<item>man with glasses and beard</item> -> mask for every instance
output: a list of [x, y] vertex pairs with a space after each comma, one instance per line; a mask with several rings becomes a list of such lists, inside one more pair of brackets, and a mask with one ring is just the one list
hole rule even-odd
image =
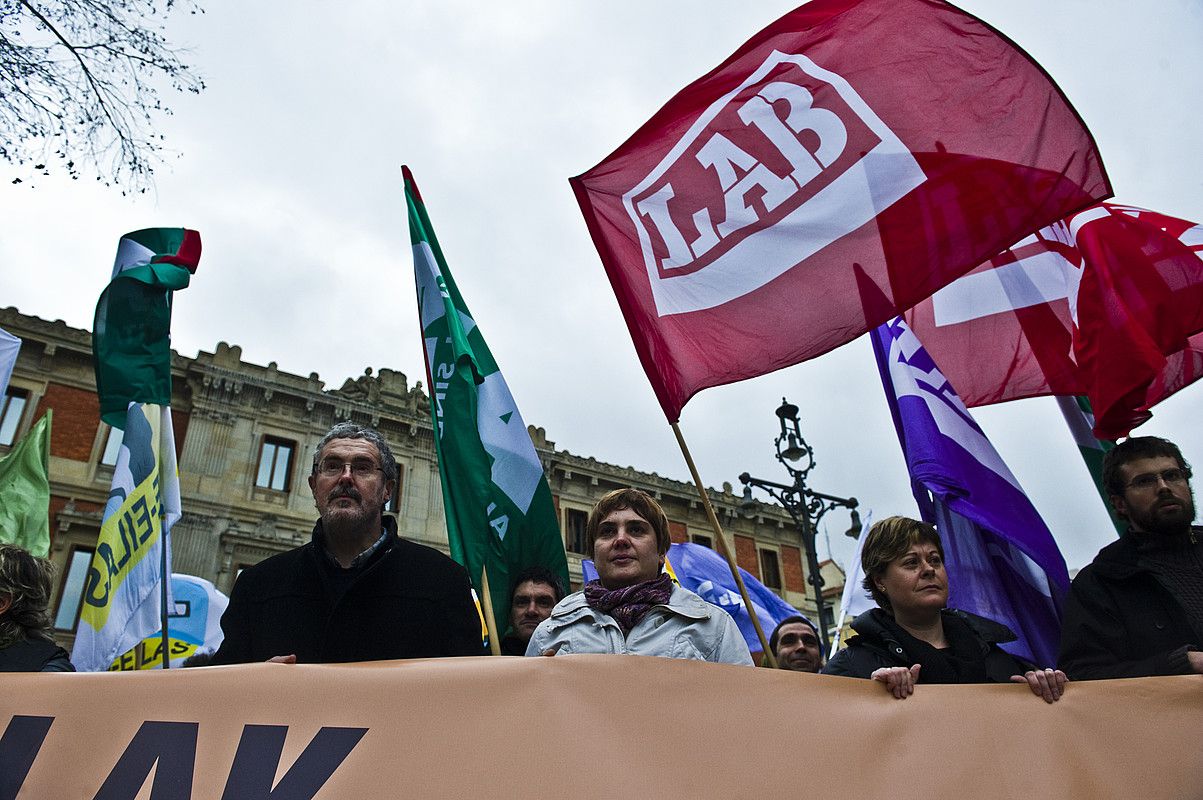
[[1203, 528], [1191, 525], [1196, 514], [1190, 481], [1191, 471], [1176, 444], [1157, 437], [1133, 437], [1117, 445], [1104, 459], [1103, 482], [1116, 512], [1129, 526], [1117, 541], [1105, 547], [1074, 579], [1065, 609], [1059, 666], [1074, 680], [1203, 673]]
[[309, 481], [320, 517], [307, 544], [272, 557], [243, 571], [236, 581], [222, 623], [225, 638], [211, 663], [224, 664], [270, 661], [285, 663], [323, 663], [470, 655], [483, 655], [480, 622], [472, 599], [466, 570], [436, 550], [398, 538], [396, 521], [382, 512], [397, 486], [398, 466], [384, 438], [374, 429], [347, 422], [335, 425], [317, 445]]

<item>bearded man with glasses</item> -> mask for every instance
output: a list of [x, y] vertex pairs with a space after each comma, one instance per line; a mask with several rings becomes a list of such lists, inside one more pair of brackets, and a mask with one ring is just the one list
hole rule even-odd
[[286, 663], [323, 663], [471, 655], [482, 655], [481, 627], [465, 569], [437, 550], [399, 538], [395, 518], [382, 514], [397, 485], [398, 467], [385, 439], [374, 429], [348, 422], [335, 425], [316, 446], [309, 482], [319, 516], [308, 544], [272, 557], [243, 571], [236, 581], [221, 623], [226, 638], [212, 660], [213, 665], [267, 661]]
[[1192, 525], [1196, 513], [1190, 481], [1191, 471], [1176, 444], [1157, 437], [1133, 437], [1117, 445], [1104, 459], [1103, 481], [1116, 513], [1129, 524], [1118, 541], [1106, 546], [1074, 579], [1065, 609], [1059, 665], [1073, 680], [1203, 673], [1203, 528]]

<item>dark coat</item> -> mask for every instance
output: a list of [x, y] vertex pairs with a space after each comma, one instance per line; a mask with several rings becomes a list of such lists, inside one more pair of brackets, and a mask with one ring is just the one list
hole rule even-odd
[[394, 519], [386, 516], [383, 521], [390, 539], [358, 572], [339, 598], [333, 586], [322, 545], [321, 521], [314, 527], [314, 538], [306, 545], [272, 557], [243, 571], [237, 580], [221, 622], [225, 638], [211, 663], [218, 664], [261, 662], [275, 656], [295, 654], [299, 663], [324, 663], [472, 655], [482, 655], [480, 620], [471, 597], [467, 571], [437, 550], [398, 538]]
[[53, 642], [39, 639], [21, 639], [6, 647], [0, 649], [0, 672], [74, 672], [75, 668], [71, 663], [67, 652]]
[[[1078, 573], [1071, 586], [1064, 610], [1059, 666], [1071, 680], [1080, 680], [1184, 674], [1191, 672], [1186, 654], [1187, 647], [1202, 645], [1183, 607], [1151, 572], [1139, 565], [1136, 535], [1127, 531], [1120, 539], [1104, 547], [1091, 563]], [[1203, 535], [1203, 528], [1191, 527], [1196, 536]]]
[[529, 640], [525, 641], [514, 635], [504, 637], [501, 641], [500, 646], [501, 655], [520, 656], [525, 656], [526, 649]]
[[[878, 668], [899, 666], [910, 667], [917, 662], [879, 619], [887, 613], [875, 607], [853, 619], [852, 625], [855, 635], [849, 639], [846, 647], [835, 654], [823, 669], [822, 674], [843, 676], [868, 679]], [[1032, 665], [1001, 649], [998, 644], [1016, 640], [1015, 634], [1005, 625], [964, 611], [947, 609], [940, 612], [947, 617], [954, 617], [967, 624], [979, 645], [988, 678], [993, 682], [1006, 683], [1012, 675], [1021, 674], [1032, 669]], [[918, 682], [923, 683], [922, 671]]]

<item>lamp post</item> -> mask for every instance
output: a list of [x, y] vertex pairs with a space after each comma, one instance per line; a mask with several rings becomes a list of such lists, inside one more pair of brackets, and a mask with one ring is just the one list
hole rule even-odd
[[855, 538], [860, 534], [861, 526], [857, 500], [812, 491], [807, 486], [808, 475], [815, 466], [814, 452], [802, 437], [799, 428], [798, 407], [789, 403], [783, 398], [781, 406], [776, 411], [780, 424], [780, 434], [775, 438], [776, 456], [792, 478], [792, 484], [783, 484], [752, 477], [746, 471], [738, 477], [744, 487], [741, 511], [745, 516], [754, 516], [759, 505], [752, 495], [752, 487], [763, 490], [780, 504], [788, 513], [797, 527], [806, 554], [809, 574], [808, 582], [813, 586], [818, 618], [817, 622], [824, 652], [828, 652], [829, 641], [822, 588], [824, 584], [820, 571], [815, 543], [818, 523], [827, 512], [836, 507], [845, 507], [851, 510], [851, 527], [845, 534]]

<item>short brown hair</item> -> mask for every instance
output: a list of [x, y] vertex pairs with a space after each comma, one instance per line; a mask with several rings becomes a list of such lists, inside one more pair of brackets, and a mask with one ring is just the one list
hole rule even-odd
[[586, 526], [587, 554], [591, 559], [594, 554], [594, 545], [599, 532], [601, 522], [614, 511], [629, 509], [647, 521], [652, 527], [656, 535], [657, 551], [660, 555], [666, 554], [671, 542], [667, 519], [661, 506], [647, 493], [635, 488], [625, 488], [610, 491], [601, 498], [590, 513]]
[[862, 584], [882, 610], [893, 611], [888, 598], [878, 587], [877, 580], [883, 574], [890, 563], [902, 556], [916, 543], [932, 543], [943, 560], [944, 553], [940, 538], [935, 528], [929, 523], [900, 516], [893, 516], [880, 520], [872, 525], [862, 548], [861, 562], [865, 577]]
[[1132, 437], [1118, 444], [1104, 455], [1102, 469], [1102, 482], [1109, 496], [1123, 496], [1125, 491], [1125, 482], [1119, 470], [1132, 461], [1162, 457], [1174, 459], [1180, 469], [1189, 470], [1189, 466], [1185, 460], [1179, 448], [1173, 443], [1163, 438], [1152, 436]]
[[12, 544], [0, 544], [0, 596], [8, 597], [12, 603], [0, 619], [0, 647], [5, 647], [22, 638], [33, 639], [53, 640], [48, 609], [54, 572], [54, 566], [49, 560], [35, 556], [22, 548]]

